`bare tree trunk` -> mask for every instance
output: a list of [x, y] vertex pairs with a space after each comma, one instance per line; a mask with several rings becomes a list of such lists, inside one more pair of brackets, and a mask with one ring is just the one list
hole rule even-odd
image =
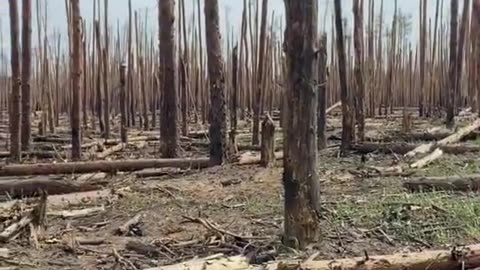
[[353, 7], [354, 18], [355, 22], [354, 29], [354, 36], [355, 58], [355, 80], [357, 89], [356, 94], [356, 115], [358, 126], [358, 136], [360, 141], [364, 141], [365, 133], [364, 99], [365, 92], [363, 68], [364, 64], [363, 45], [364, 44], [363, 37], [363, 0], [354, 0]]
[[175, 21], [174, 12], [175, 0], [161, 0], [159, 3], [159, 8], [160, 52], [160, 64], [161, 70], [160, 74], [161, 78], [160, 81], [161, 85], [160, 89], [162, 92], [160, 122], [160, 130], [162, 143], [161, 150], [163, 158], [174, 158], [177, 154], [177, 139], [178, 135], [177, 126], [177, 111], [176, 82], [175, 78], [176, 74], [175, 53], [176, 48], [174, 35], [175, 35], [174, 25]]
[[342, 119], [342, 140], [341, 149], [342, 155], [345, 155], [347, 150], [350, 148], [352, 142], [354, 129], [353, 122], [353, 113], [352, 94], [348, 90], [347, 82], [346, 57], [342, 19], [342, 15], [341, 0], [335, 0], [335, 23], [336, 29], [337, 47], [338, 63], [340, 86], [341, 90], [342, 112], [343, 112]]
[[97, 75], [96, 80], [96, 111], [99, 123], [100, 132], [102, 133], [105, 132], [105, 128], [103, 114], [103, 95], [101, 89], [101, 84], [102, 66], [103, 62], [102, 55], [101, 43], [100, 26], [99, 22], [96, 20], [94, 24], [95, 25], [96, 41], [97, 54], [98, 56], [96, 75]]
[[104, 138], [107, 139], [110, 137], [110, 98], [108, 81], [109, 69], [108, 61], [109, 59], [109, 47], [108, 14], [108, 0], [104, 0], [104, 26], [105, 46], [103, 54], [104, 61], [103, 70], [104, 78], [103, 82], [104, 94], [104, 111], [103, 109], [104, 117], [104, 123], [105, 127], [104, 134]]
[[22, 103], [21, 142], [23, 151], [30, 151], [31, 131], [31, 105], [30, 101], [31, 97], [31, 87], [30, 83], [31, 75], [31, 39], [32, 33], [31, 0], [23, 0], [22, 9], [22, 20], [23, 18], [22, 27], [22, 84], [21, 86], [22, 90]]
[[254, 106], [254, 114], [253, 125], [252, 144], [254, 145], [259, 145], [259, 136], [260, 114], [264, 112], [260, 112], [261, 105], [262, 89], [262, 83], [265, 76], [265, 67], [266, 35], [267, 14], [268, 10], [268, 0], [262, 0], [262, 13], [261, 22], [260, 39], [260, 43], [258, 55], [258, 66], [256, 78], [257, 80], [257, 85], [255, 93]]
[[72, 142], [72, 160], [81, 160], [81, 140], [80, 101], [80, 82], [82, 71], [80, 58], [81, 48], [81, 17], [80, 13], [79, 0], [73, 0], [70, 2], [72, 11], [72, 56], [72, 70], [71, 74], [72, 78], [72, 99], [71, 116], [72, 124], [71, 122]]
[[125, 87], [126, 81], [126, 66], [123, 62], [120, 67], [120, 100], [121, 122], [121, 139], [122, 143], [126, 143], [128, 142], [127, 131], [127, 125], [126, 104], [126, 85]]
[[[476, 55], [474, 55], [476, 70], [478, 73], [480, 70], [480, 0], [473, 0], [472, 20], [474, 20], [474, 26], [475, 36], [474, 34], [475, 40], [475, 49]], [[480, 116], [480, 76], [476, 76], [475, 80], [475, 84], [477, 97], [477, 107], [479, 118]]]
[[419, 116], [423, 118], [425, 111], [425, 106], [424, 102], [425, 96], [425, 71], [426, 51], [427, 47], [426, 43], [427, 39], [426, 26], [426, 18], [427, 0], [419, 2], [422, 8], [421, 10], [420, 39], [420, 81], [419, 104]]
[[450, 22], [450, 55], [449, 78], [449, 88], [448, 86], [449, 94], [449, 99], [447, 103], [447, 116], [446, 121], [447, 127], [453, 127], [455, 123], [454, 124], [454, 119], [456, 99], [456, 85], [457, 57], [457, 27], [458, 5], [458, 0], [451, 0], [451, 5], [450, 9], [451, 13]]
[[317, 145], [319, 150], [325, 149], [327, 145], [326, 126], [326, 117], [327, 95], [327, 37], [325, 33], [320, 39], [319, 51], [318, 58], [318, 85], [319, 83], [318, 92], [318, 107], [317, 112], [318, 116], [317, 123], [318, 127], [317, 136]]
[[316, 169], [317, 157], [317, 149], [315, 132], [317, 123], [316, 115], [317, 111], [317, 102], [315, 90], [312, 83], [315, 58], [315, 45], [317, 33], [318, 15], [317, 16], [318, 0], [285, 0], [286, 15], [285, 50], [287, 59], [286, 100], [286, 133], [284, 139], [284, 166], [283, 181], [285, 193], [285, 229], [283, 241], [285, 245], [295, 248], [304, 248], [309, 244], [317, 240], [320, 230], [318, 221], [319, 193], [319, 183]]
[[20, 68], [20, 50], [19, 33], [18, 10], [18, 0], [9, 0], [10, 24], [11, 54], [11, 88], [9, 112], [10, 140], [10, 158], [12, 162], [19, 162], [21, 158], [20, 125], [20, 119], [21, 115], [20, 108], [21, 89]]
[[457, 56], [456, 65], [456, 77], [455, 90], [457, 98], [457, 105], [462, 106], [462, 101], [463, 103], [461, 92], [461, 83], [463, 64], [464, 51], [464, 47], [466, 37], [467, 25], [469, 21], [469, 14], [470, 0], [463, 0], [463, 9], [462, 18], [458, 40]]
[[238, 46], [234, 46], [232, 53], [232, 84], [233, 92], [231, 98], [230, 121], [230, 132], [229, 137], [230, 139], [231, 149], [235, 149], [236, 142], [237, 118], [237, 114], [238, 92], [238, 70], [239, 66], [238, 61]]
[[218, 0], [205, 0], [205, 22], [207, 51], [209, 80], [210, 86], [210, 125], [209, 129], [210, 143], [210, 159], [212, 164], [219, 165], [223, 163], [227, 155], [226, 129], [227, 131], [226, 121], [225, 81], [224, 66], [224, 62], [222, 54], [221, 38], [219, 21]]

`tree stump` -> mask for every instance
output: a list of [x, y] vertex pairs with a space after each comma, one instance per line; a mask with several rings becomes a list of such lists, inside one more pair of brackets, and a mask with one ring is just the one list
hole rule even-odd
[[264, 119], [262, 123], [261, 140], [261, 166], [267, 167], [271, 162], [275, 160], [275, 154], [274, 156], [275, 146], [275, 140], [274, 136], [275, 132], [275, 126], [271, 117], [268, 113]]

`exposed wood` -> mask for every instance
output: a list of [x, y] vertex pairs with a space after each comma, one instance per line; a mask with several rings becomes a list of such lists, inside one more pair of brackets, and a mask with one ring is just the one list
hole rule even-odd
[[104, 159], [113, 154], [121, 151], [125, 148], [126, 144], [122, 143], [121, 143], [107, 149], [102, 152], [97, 154], [96, 157], [97, 160], [101, 160]]
[[342, 106], [342, 102], [340, 101], [336, 103], [326, 109], [326, 113], [327, 115], [334, 111], [336, 109]]
[[137, 214], [132, 218], [130, 219], [115, 230], [115, 234], [123, 236], [127, 235], [131, 229], [131, 227], [136, 225], [140, 222], [142, 218], [142, 214]]
[[50, 216], [64, 218], [80, 218], [99, 214], [105, 212], [105, 207], [101, 206], [102, 207], [96, 207], [88, 208], [77, 210], [71, 210], [55, 211], [51, 211], [47, 212], [47, 215]]
[[443, 155], [443, 151], [439, 148], [437, 148], [431, 153], [415, 162], [410, 165], [411, 168], [415, 168], [419, 169], [424, 167], [442, 156]]

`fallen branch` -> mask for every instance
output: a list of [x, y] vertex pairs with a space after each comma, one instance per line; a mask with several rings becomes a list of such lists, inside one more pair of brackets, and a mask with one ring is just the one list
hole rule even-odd
[[431, 153], [419, 160], [415, 162], [410, 165], [411, 168], [415, 168], [419, 169], [424, 167], [442, 156], [443, 155], [443, 151], [439, 148], [437, 148]]
[[255, 269], [250, 266], [246, 257], [242, 256], [227, 257], [222, 254], [218, 254], [203, 258], [194, 259], [174, 265], [145, 269], [148, 270], [206, 270], [242, 270]]
[[137, 214], [132, 218], [122, 225], [115, 230], [115, 234], [118, 235], [124, 236], [128, 234], [134, 226], [138, 225], [140, 223], [142, 216], [141, 214]]
[[450, 191], [462, 191], [466, 192], [471, 191], [480, 191], [480, 174], [473, 174], [475, 175], [457, 176], [449, 176], [427, 177], [421, 177], [408, 180], [403, 183], [403, 186], [411, 192], [420, 192], [437, 190]]
[[265, 237], [244, 236], [239, 235], [220, 228], [208, 220], [207, 219], [188, 217], [190, 216], [183, 216], [183, 218], [190, 222], [196, 223], [200, 224], [210, 231], [215, 233], [219, 235], [221, 237], [225, 235], [226, 235], [242, 240], [252, 240], [265, 239]]
[[330, 113], [337, 108], [339, 108], [340, 107], [342, 103], [340, 101], [338, 102], [326, 109], [326, 114], [329, 114]]
[[38, 191], [44, 191], [52, 195], [73, 193], [78, 192], [98, 190], [100, 186], [93, 184], [73, 184], [66, 181], [60, 180], [38, 179], [30, 179], [26, 180], [14, 180], [0, 181], [0, 195], [8, 194], [10, 197], [15, 199], [25, 197], [31, 197], [38, 196]]
[[125, 146], [125, 144], [121, 143], [107, 149], [102, 152], [97, 154], [96, 157], [96, 159], [100, 160], [104, 159], [109, 156], [115, 153], [123, 150]]
[[[261, 158], [259, 154], [252, 155], [248, 155], [248, 152], [247, 155], [244, 155], [240, 156], [240, 158], [237, 163], [239, 165], [253, 165], [260, 164], [261, 162]], [[283, 151], [278, 151], [280, 152], [275, 152], [275, 159], [278, 160], [283, 158]]]
[[135, 171], [150, 168], [159, 168], [172, 167], [185, 169], [188, 168], [204, 168], [210, 166], [209, 158], [198, 158], [196, 159], [149, 159], [127, 160], [103, 161], [81, 162], [57, 163], [18, 164], [6, 165], [0, 168], [0, 176], [14, 176], [37, 175], [62, 174], [86, 173], [101, 172], [107, 172], [111, 173], [119, 171]]
[[90, 216], [105, 212], [105, 207], [101, 206], [102, 207], [96, 207], [83, 209], [75, 210], [52, 211], [46, 213], [48, 216], [52, 216], [64, 218], [77, 218]]
[[[385, 154], [389, 154], [394, 153], [403, 155], [416, 148], [420, 145], [402, 142], [400, 143], [365, 143], [352, 145], [351, 149], [357, 153], [362, 154], [366, 154], [376, 152]], [[480, 146], [476, 145], [469, 145], [455, 144], [453, 145], [446, 145], [438, 147], [445, 153], [448, 154], [462, 154], [469, 153], [480, 152]]]

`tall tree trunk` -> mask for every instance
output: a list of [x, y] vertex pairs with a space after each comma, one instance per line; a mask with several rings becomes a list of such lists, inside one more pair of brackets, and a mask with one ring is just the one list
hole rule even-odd
[[104, 0], [104, 26], [105, 46], [103, 54], [104, 61], [103, 70], [104, 78], [103, 82], [104, 94], [104, 111], [103, 109], [104, 117], [104, 126], [105, 124], [104, 138], [107, 139], [110, 137], [110, 122], [109, 118], [110, 114], [110, 98], [108, 81], [109, 69], [108, 60], [109, 62], [109, 46], [108, 13], [108, 0]]
[[82, 73], [81, 62], [80, 58], [81, 52], [81, 17], [80, 13], [79, 0], [71, 0], [72, 18], [72, 47], [72, 70], [71, 74], [72, 78], [72, 101], [71, 114], [72, 156], [72, 160], [81, 160], [81, 139], [80, 102], [80, 81]]
[[260, 114], [264, 112], [260, 112], [261, 107], [262, 87], [262, 83], [265, 76], [265, 68], [266, 36], [266, 30], [268, 6], [268, 0], [262, 0], [262, 13], [261, 22], [260, 39], [260, 43], [258, 55], [258, 65], [256, 79], [257, 79], [256, 84], [254, 104], [254, 114], [253, 125], [252, 144], [254, 145], [259, 145], [259, 136]]
[[353, 120], [353, 113], [352, 94], [348, 90], [347, 82], [346, 57], [342, 19], [342, 15], [341, 0], [334, 0], [335, 8], [335, 20], [336, 32], [337, 44], [338, 66], [340, 86], [341, 91], [342, 111], [343, 112], [342, 119], [342, 138], [341, 149], [342, 155], [345, 155], [347, 150], [350, 148], [352, 142], [354, 129]]
[[20, 125], [20, 119], [21, 115], [20, 108], [21, 89], [20, 68], [20, 58], [19, 26], [18, 17], [18, 0], [9, 0], [10, 24], [11, 54], [11, 87], [9, 113], [10, 141], [10, 158], [12, 162], [19, 162], [21, 158]]
[[318, 127], [317, 136], [317, 145], [319, 150], [325, 149], [327, 145], [326, 128], [326, 117], [327, 95], [327, 38], [326, 34], [323, 34], [320, 39], [318, 59], [318, 107], [317, 112], [318, 116], [317, 123]]
[[286, 113], [286, 135], [284, 139], [284, 166], [283, 181], [285, 193], [285, 229], [283, 241], [285, 245], [295, 248], [304, 248], [309, 244], [317, 240], [320, 230], [318, 221], [319, 193], [319, 183], [316, 169], [317, 161], [317, 149], [315, 132], [317, 123], [316, 115], [317, 105], [316, 92], [313, 86], [313, 74], [315, 59], [315, 45], [317, 34], [318, 17], [317, 13], [318, 7], [318, 0], [285, 0], [286, 14], [285, 47], [287, 62]]
[[121, 139], [122, 143], [126, 143], [128, 142], [127, 129], [127, 125], [126, 104], [126, 71], [126, 67], [125, 63], [122, 63], [120, 67], [119, 73], [120, 81], [120, 101], [121, 123]]
[[358, 136], [360, 141], [364, 141], [365, 133], [364, 99], [365, 92], [363, 68], [364, 64], [363, 45], [364, 44], [363, 37], [363, 0], [354, 0], [353, 6], [354, 20], [354, 36], [355, 58], [355, 69], [356, 95], [357, 102], [356, 103], [356, 114], [358, 126]]
[[27, 151], [30, 149], [31, 133], [31, 105], [30, 101], [31, 97], [31, 87], [30, 83], [31, 75], [31, 43], [32, 33], [31, 0], [23, 0], [22, 9], [22, 20], [23, 18], [22, 27], [22, 82], [21, 86], [22, 92], [22, 97], [21, 136], [22, 151]]
[[232, 85], [233, 91], [231, 97], [230, 120], [230, 132], [229, 136], [231, 149], [235, 149], [236, 141], [237, 120], [238, 88], [238, 70], [239, 66], [238, 59], [238, 45], [233, 48], [232, 55]]
[[95, 83], [96, 89], [95, 88], [96, 96], [96, 111], [99, 123], [100, 132], [103, 133], [105, 132], [105, 128], [103, 114], [103, 95], [101, 89], [102, 70], [103, 61], [101, 45], [101, 41], [100, 26], [99, 21], [96, 20], [94, 23], [95, 26], [97, 55], [98, 55], [96, 75], [97, 75], [96, 80], [96, 85]]
[[456, 86], [457, 56], [457, 28], [458, 4], [458, 0], [451, 0], [451, 4], [450, 31], [450, 51], [449, 81], [448, 79], [449, 85], [448, 89], [449, 91], [447, 106], [447, 114], [446, 123], [447, 127], [453, 127], [455, 123], [454, 124], [454, 119], [456, 99]]
[[226, 157], [226, 112], [225, 89], [225, 85], [224, 62], [222, 52], [218, 5], [218, 0], [205, 0], [205, 22], [207, 51], [209, 80], [210, 86], [210, 125], [209, 129], [210, 143], [210, 160], [212, 164], [221, 165]]
[[162, 102], [160, 118], [160, 129], [162, 143], [161, 150], [163, 158], [174, 158], [177, 154], [177, 139], [178, 135], [177, 126], [177, 111], [176, 82], [175, 77], [177, 73], [176, 71], [175, 50], [175, 34], [174, 25], [175, 21], [174, 12], [175, 0], [159, 0], [159, 7], [160, 53], [161, 80], [160, 81], [161, 85], [160, 89], [163, 95], [161, 101]]
[[425, 106], [424, 102], [425, 96], [425, 66], [427, 45], [426, 44], [427, 39], [426, 24], [426, 20], [427, 0], [423, 1], [420, 1], [421, 8], [421, 12], [420, 37], [420, 81], [419, 104], [419, 116], [423, 118], [425, 111]]
[[469, 21], [469, 14], [470, 0], [463, 0], [463, 9], [462, 18], [458, 40], [457, 56], [456, 65], [456, 77], [455, 90], [457, 98], [457, 105], [462, 106], [463, 101], [461, 91], [461, 82], [463, 65], [464, 47], [466, 37], [467, 25]]
[[[480, 0], [473, 0], [472, 20], [474, 20], [474, 27], [473, 31], [475, 31], [475, 35], [473, 35], [475, 38], [474, 45], [475, 43], [475, 51], [476, 55], [474, 55], [475, 67], [477, 74], [480, 70]], [[476, 76], [475, 80], [475, 84], [477, 97], [477, 108], [479, 116], [480, 118], [480, 76]]]

